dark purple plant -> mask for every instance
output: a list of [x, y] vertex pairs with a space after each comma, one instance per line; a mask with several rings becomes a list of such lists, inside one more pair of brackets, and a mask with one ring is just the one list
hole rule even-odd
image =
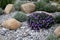
[[38, 29], [43, 28], [47, 29], [51, 27], [55, 22], [55, 21], [52, 15], [49, 15], [43, 12], [39, 13], [34, 13], [28, 16], [29, 18], [28, 19], [28, 23], [31, 28], [35, 30], [40, 30]]

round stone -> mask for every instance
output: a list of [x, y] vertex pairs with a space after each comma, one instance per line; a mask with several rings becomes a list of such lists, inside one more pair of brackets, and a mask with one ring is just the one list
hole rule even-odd
[[30, 13], [35, 10], [35, 5], [32, 3], [25, 3], [27, 4], [22, 4], [21, 6], [21, 10], [27, 13]]
[[60, 37], [60, 26], [58, 26], [55, 30], [54, 32], [57, 37]]
[[2, 26], [9, 29], [16, 29], [20, 27], [22, 25], [21, 22], [20, 22], [13, 18], [11, 18], [2, 22]]

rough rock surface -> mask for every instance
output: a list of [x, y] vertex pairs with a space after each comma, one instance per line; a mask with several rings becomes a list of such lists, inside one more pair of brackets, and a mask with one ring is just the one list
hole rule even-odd
[[8, 4], [4, 10], [5, 13], [8, 14], [13, 11], [15, 10], [13, 4]]
[[13, 18], [10, 18], [10, 19], [3, 21], [1, 25], [6, 28], [10, 29], [14, 30], [12, 29], [16, 29], [20, 27], [21, 27], [22, 24], [20, 24], [22, 23]]
[[60, 37], [60, 26], [58, 26], [55, 30], [54, 32], [57, 37]]
[[22, 4], [21, 6], [21, 10], [27, 13], [30, 13], [35, 10], [35, 5], [32, 3], [25, 3], [27, 4]]

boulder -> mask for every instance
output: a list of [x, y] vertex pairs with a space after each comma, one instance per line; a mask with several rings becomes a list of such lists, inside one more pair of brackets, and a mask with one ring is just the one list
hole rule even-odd
[[27, 13], [30, 13], [35, 10], [35, 5], [32, 3], [25, 3], [27, 4], [22, 4], [21, 6], [21, 10]]
[[8, 14], [16, 9], [14, 8], [13, 4], [8, 4], [4, 10], [5, 13]]
[[54, 32], [54, 34], [58, 37], [60, 37], [60, 26], [56, 28]]
[[22, 23], [13, 18], [10, 18], [10, 19], [3, 21], [1, 25], [6, 28], [11, 29], [13, 30], [18, 28], [21, 27], [22, 24], [20, 24]]

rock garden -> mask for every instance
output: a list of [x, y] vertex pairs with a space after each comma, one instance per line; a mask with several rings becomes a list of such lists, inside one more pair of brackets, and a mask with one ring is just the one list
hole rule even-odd
[[60, 40], [60, 0], [41, 0], [37, 2], [26, 1], [16, 0], [0, 0], [0, 40]]

